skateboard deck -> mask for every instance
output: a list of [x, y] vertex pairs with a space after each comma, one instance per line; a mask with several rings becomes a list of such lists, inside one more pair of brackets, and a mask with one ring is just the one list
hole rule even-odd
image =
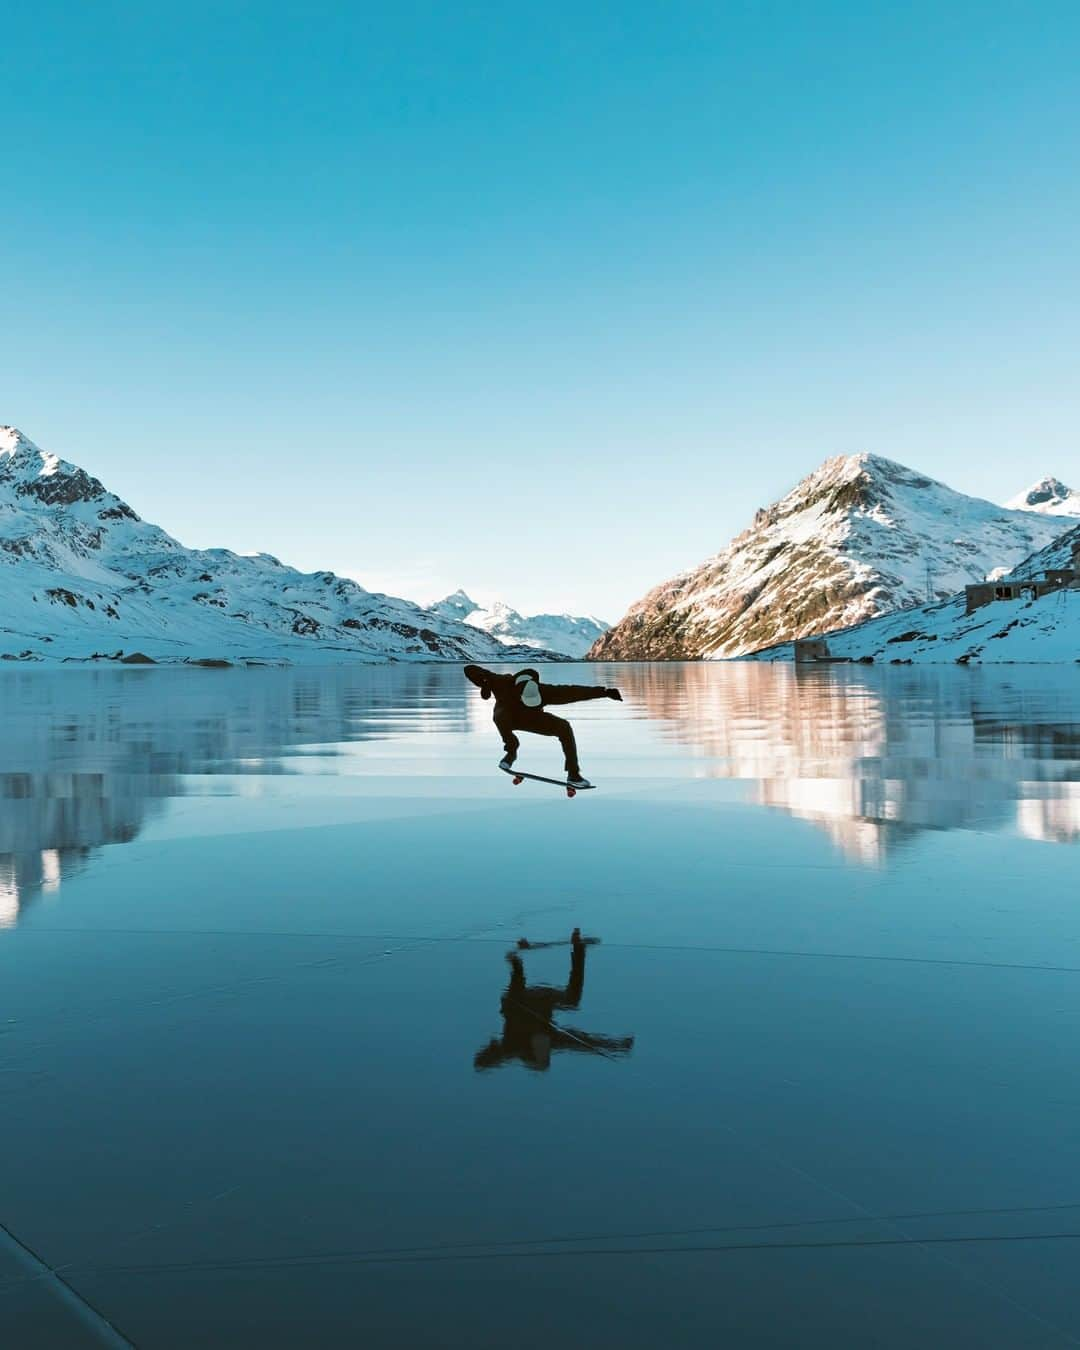
[[521, 772], [514, 768], [504, 768], [499, 764], [500, 769], [511, 776], [515, 786], [519, 786], [524, 779], [552, 784], [563, 788], [569, 798], [573, 798], [578, 791], [595, 789], [595, 785], [590, 784], [588, 788], [577, 788], [569, 786], [565, 779], [556, 779], [549, 777]]
[[[566, 939], [550, 941], [531, 941], [525, 938], [520, 938], [515, 946], [521, 951], [529, 951], [574, 945], [574, 939]], [[597, 945], [601, 940], [597, 937], [579, 937], [577, 941], [579, 945], [586, 946]]]

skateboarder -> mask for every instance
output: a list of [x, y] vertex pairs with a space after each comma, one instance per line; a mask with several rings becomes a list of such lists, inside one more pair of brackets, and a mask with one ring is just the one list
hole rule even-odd
[[602, 698], [623, 701], [619, 689], [588, 685], [555, 685], [540, 682], [539, 672], [532, 668], [525, 668], [512, 675], [494, 673], [475, 665], [465, 665], [465, 677], [479, 687], [483, 699], [495, 698], [493, 720], [502, 737], [505, 753], [499, 767], [508, 771], [514, 764], [520, 744], [515, 732], [521, 730], [559, 738], [563, 750], [568, 787], [579, 789], [593, 786], [581, 774], [573, 730], [568, 721], [545, 711], [545, 706]]

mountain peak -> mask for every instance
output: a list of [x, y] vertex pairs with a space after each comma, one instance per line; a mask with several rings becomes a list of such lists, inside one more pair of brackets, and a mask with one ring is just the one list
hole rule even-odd
[[1080, 516], [1080, 493], [1066, 485], [1054, 476], [1048, 476], [1039, 480], [1004, 504], [1008, 509], [1032, 511], [1046, 514], [1072, 516]]
[[497, 600], [483, 607], [474, 601], [460, 588], [452, 594], [429, 607], [434, 614], [461, 619], [471, 627], [484, 631], [503, 643], [552, 652], [580, 659], [608, 626], [588, 616], [542, 614], [525, 616], [503, 601]]
[[465, 592], [463, 588], [458, 588], [455, 592], [432, 604], [428, 607], [430, 611], [438, 615], [463, 621], [480, 610], [480, 606]]
[[10, 425], [0, 425], [0, 454], [12, 457], [21, 452], [31, 452], [43, 454], [17, 427]]
[[[46, 480], [65, 475], [80, 474], [88, 481], [96, 483], [80, 470], [62, 460], [58, 456], [39, 447], [14, 426], [0, 426], [0, 462], [7, 477], [31, 483], [35, 480]], [[48, 487], [40, 486], [31, 491], [47, 491]]]
[[899, 462], [878, 454], [864, 451], [829, 457], [807, 476], [795, 491], [800, 491], [805, 483], [829, 483], [842, 484], [856, 481], [865, 477], [881, 482], [899, 483], [911, 487], [943, 486], [933, 479]]

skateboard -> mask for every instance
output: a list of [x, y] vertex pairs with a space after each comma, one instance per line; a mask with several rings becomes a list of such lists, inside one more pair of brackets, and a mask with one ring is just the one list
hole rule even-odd
[[559, 779], [522, 772], [514, 768], [504, 768], [499, 764], [500, 769], [511, 776], [514, 786], [519, 786], [524, 779], [552, 784], [563, 788], [569, 798], [573, 798], [579, 791], [592, 790], [596, 787], [591, 783], [588, 788], [576, 788], [568, 785], [565, 779]]

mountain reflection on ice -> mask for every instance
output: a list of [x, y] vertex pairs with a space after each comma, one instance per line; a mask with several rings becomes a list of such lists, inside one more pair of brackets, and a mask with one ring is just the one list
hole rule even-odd
[[[140, 670], [21, 670], [0, 675], [0, 926], [12, 924], [28, 898], [53, 891], [103, 845], [130, 842], [176, 798], [214, 792], [205, 777], [282, 775], [295, 771], [288, 758], [310, 747], [468, 728], [464, 697], [447, 670], [435, 667], [356, 667], [307, 672], [288, 669], [210, 671]], [[322, 755], [323, 772], [333, 757]]]
[[[974, 829], [1069, 843], [1080, 839], [1080, 701], [1073, 668], [957, 669], [775, 666], [745, 663], [555, 666], [549, 678], [619, 684], [626, 698], [625, 707], [586, 705], [574, 711], [587, 767], [607, 793], [665, 791], [673, 780], [729, 779], [747, 782], [751, 799], [821, 825], [849, 860], [874, 865], [923, 830]], [[313, 778], [338, 780], [344, 789], [367, 777], [372, 794], [423, 790], [429, 797], [506, 793], [493, 770], [499, 747], [484, 706], [453, 665], [223, 670], [7, 670], [0, 677], [0, 925], [12, 924], [29, 898], [54, 891], [104, 845], [129, 842], [170, 815], [181, 798], [246, 798], [257, 813], [261, 796], [297, 797]]]
[[772, 676], [753, 663], [684, 665], [675, 681], [662, 666], [639, 666], [634, 688], [650, 714], [667, 722], [675, 735], [703, 759], [702, 773], [754, 782], [756, 801], [819, 823], [850, 858], [872, 863], [913, 833], [928, 829], [1013, 830], [1030, 838], [1071, 843], [1080, 838], [1080, 695], [1072, 668], [1019, 667], [1006, 674], [992, 669], [868, 670], [860, 666], [775, 667]]

